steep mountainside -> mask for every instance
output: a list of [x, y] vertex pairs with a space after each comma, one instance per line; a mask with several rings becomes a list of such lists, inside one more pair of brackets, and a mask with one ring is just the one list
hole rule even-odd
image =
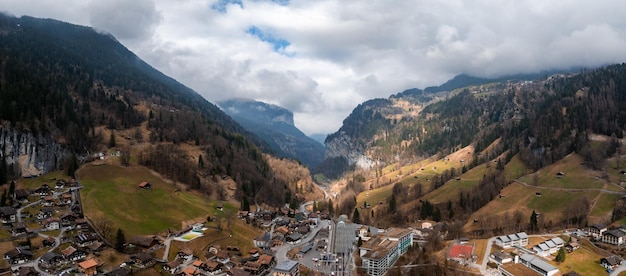
[[315, 168], [322, 160], [324, 156], [324, 146], [310, 138], [300, 131], [294, 124], [292, 112], [284, 108], [278, 106], [256, 101], [244, 99], [233, 99], [224, 101], [218, 103], [223, 110], [242, 126], [262, 139], [279, 154], [283, 154], [286, 157], [298, 160], [310, 168]]
[[[153, 169], [174, 180], [218, 198], [225, 194], [217, 182], [227, 175], [236, 180], [237, 197], [260, 195], [267, 203], [275, 205], [282, 204], [288, 187], [287, 183], [275, 177], [261, 151], [270, 151], [269, 147], [254, 135], [246, 131], [218, 108], [190, 89], [157, 71], [123, 46], [112, 36], [99, 33], [90, 28], [52, 20], [27, 17], [16, 18], [0, 14], [0, 131], [0, 156], [3, 162], [2, 168], [11, 177], [38, 175], [53, 169], [67, 168], [73, 170], [79, 161], [90, 158], [88, 153], [111, 150], [119, 150], [128, 155], [137, 153], [137, 162]], [[185, 145], [191, 145], [196, 150], [190, 151]]]

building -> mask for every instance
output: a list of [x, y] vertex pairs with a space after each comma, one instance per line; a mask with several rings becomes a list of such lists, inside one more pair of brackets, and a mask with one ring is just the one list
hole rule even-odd
[[587, 230], [590, 236], [597, 240], [601, 239], [604, 232], [607, 231], [607, 226], [604, 224], [596, 224], [587, 228]]
[[624, 230], [620, 229], [614, 229], [612, 230], [604, 231], [602, 235], [602, 242], [614, 245], [621, 245], [625, 243], [625, 239], [626, 233]]
[[609, 269], [614, 270], [616, 267], [621, 265], [622, 263], [622, 258], [619, 256], [615, 255], [611, 255], [600, 260], [600, 264], [607, 269]]
[[519, 258], [519, 262], [529, 268], [543, 276], [551, 276], [560, 273], [558, 269], [540, 258], [530, 254], [522, 254]]
[[454, 260], [463, 263], [465, 263], [472, 260], [473, 258], [473, 249], [474, 249], [473, 245], [472, 245], [453, 244], [449, 249], [447, 258], [450, 260]]
[[493, 252], [490, 256], [490, 259], [499, 264], [502, 264], [511, 263], [513, 260], [512, 256], [508, 253], [506, 253], [495, 251], [497, 252]]
[[78, 265], [82, 273], [83, 273], [86, 275], [96, 275], [97, 273], [97, 262], [93, 259], [88, 259], [88, 260], [81, 262]]
[[413, 242], [412, 237], [412, 232], [410, 229], [396, 228], [390, 228], [389, 230], [383, 233], [375, 235], [368, 241], [359, 248], [360, 252], [359, 253], [362, 259], [364, 268], [365, 268], [368, 275], [376, 275], [376, 276], [385, 274], [388, 270], [402, 254], [406, 253]]
[[495, 241], [497, 245], [503, 248], [509, 248], [517, 246], [519, 246], [523, 247], [528, 245], [528, 236], [525, 232], [521, 232], [519, 233], [501, 236], [497, 237]]
[[291, 260], [287, 260], [280, 263], [274, 267], [273, 271], [272, 272], [272, 276], [298, 276], [300, 275], [299, 264], [298, 262]]
[[556, 237], [549, 240], [543, 242], [533, 247], [533, 250], [537, 256], [546, 257], [552, 254], [555, 254], [560, 248], [564, 247], [564, 242], [561, 238], [557, 237]]

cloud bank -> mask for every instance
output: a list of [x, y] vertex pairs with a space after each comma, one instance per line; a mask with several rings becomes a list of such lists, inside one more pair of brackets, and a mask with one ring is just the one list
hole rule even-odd
[[578, 1], [547, 1], [531, 0], [507, 1], [405, 0], [401, 1], [281, 0], [270, 1], [256, 0], [177, 0], [90, 1], [76, 0], [0, 0], [0, 9], [12, 14], [51, 18], [89, 26], [111, 33], [134, 52], [158, 69], [196, 90], [211, 101], [235, 97], [259, 100], [283, 106], [294, 112], [296, 125], [308, 134], [336, 132], [344, 119], [356, 105], [368, 99], [387, 96], [409, 88], [437, 85], [461, 73], [485, 77], [584, 66], [590, 67], [626, 61], [626, 2], [618, 0]]

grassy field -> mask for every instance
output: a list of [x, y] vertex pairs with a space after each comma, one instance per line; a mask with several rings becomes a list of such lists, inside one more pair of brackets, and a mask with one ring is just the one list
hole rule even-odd
[[[124, 230], [128, 237], [157, 233], [169, 229], [181, 229], [181, 221], [207, 217], [215, 212], [214, 202], [204, 199], [199, 193], [178, 191], [175, 185], [165, 182], [146, 168], [141, 166], [123, 167], [108, 165], [95, 166], [91, 165], [86, 165], [78, 171], [79, 180], [84, 187], [81, 191], [85, 214], [92, 219], [104, 218], [112, 222], [114, 229], [119, 228]], [[152, 185], [152, 189], [142, 189], [137, 186], [143, 181], [149, 181]], [[235, 208], [228, 204], [224, 204], [228, 208]]]
[[581, 275], [606, 275], [606, 271], [604, 269], [600, 264], [600, 259], [604, 257], [604, 256], [598, 254], [591, 250], [586, 246], [582, 246], [577, 250], [571, 253], [567, 253], [565, 261], [562, 263], [557, 265], [561, 272], [566, 273], [571, 271], [575, 271]]
[[[605, 183], [603, 180], [595, 178], [601, 174], [601, 173], [587, 168], [580, 165], [583, 161], [579, 155], [575, 154], [571, 154], [557, 162], [540, 170], [534, 174], [525, 176], [520, 179], [523, 182], [533, 185], [537, 184], [544, 187], [567, 188], [578, 189], [595, 188], [599, 189], [603, 187]], [[559, 172], [565, 173], [562, 177], [556, 177]]]

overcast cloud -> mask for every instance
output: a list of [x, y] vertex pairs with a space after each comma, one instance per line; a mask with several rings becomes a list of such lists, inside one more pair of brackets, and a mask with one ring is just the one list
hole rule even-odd
[[626, 0], [574, 1], [512, 0], [497, 1], [491, 0], [462, 1], [454, 0], [349, 1], [341, 0], [248, 1], [244, 0], [127, 0], [0, 0], [0, 10], [11, 14], [50, 18], [88, 26], [111, 33], [129, 48], [153, 66], [194, 89], [211, 101], [235, 97], [251, 98], [283, 106], [294, 112], [296, 125], [308, 134], [335, 132], [354, 107], [367, 99], [385, 97], [409, 88], [437, 85], [461, 73], [485, 77], [584, 66], [590, 67], [626, 61]]

